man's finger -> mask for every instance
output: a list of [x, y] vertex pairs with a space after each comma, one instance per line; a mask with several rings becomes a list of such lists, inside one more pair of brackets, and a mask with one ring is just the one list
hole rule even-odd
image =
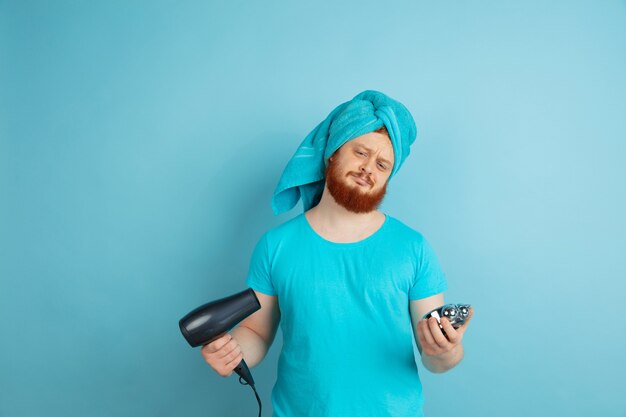
[[458, 330], [454, 329], [454, 328], [448, 319], [444, 317], [445, 318], [441, 318], [441, 323], [445, 332], [446, 336], [450, 343], [457, 344], [460, 338], [460, 336]]
[[218, 352], [220, 352], [220, 355], [215, 357], [221, 358], [220, 359], [225, 357], [227, 356], [232, 352], [239, 346], [235, 339], [231, 339], [228, 343], [223, 346]]
[[229, 342], [232, 338], [233, 337], [229, 334], [225, 334], [225, 335], [220, 337], [212, 342], [206, 345], [207, 351], [209, 353], [213, 353], [218, 351]]
[[435, 346], [437, 345], [431, 333], [427, 320], [423, 320], [420, 322], [422, 326], [422, 330], [423, 338], [424, 338], [427, 345], [431, 346]]
[[225, 368], [230, 370], [230, 373], [227, 375], [230, 376], [234, 372], [234, 368], [243, 360], [243, 352], [240, 352], [235, 358], [223, 366], [225, 367]]
[[444, 349], [448, 349], [450, 343], [447, 339], [443, 334], [439, 325], [439, 324], [435, 318], [428, 318], [428, 325], [431, 331], [433, 339], [438, 346]]

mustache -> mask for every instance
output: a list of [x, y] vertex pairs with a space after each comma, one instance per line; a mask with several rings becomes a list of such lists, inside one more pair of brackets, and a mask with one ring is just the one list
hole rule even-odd
[[366, 174], [362, 174], [355, 172], [349, 172], [348, 175], [352, 175], [357, 177], [365, 181], [371, 186], [373, 185], [373, 181], [371, 180], [370, 176]]

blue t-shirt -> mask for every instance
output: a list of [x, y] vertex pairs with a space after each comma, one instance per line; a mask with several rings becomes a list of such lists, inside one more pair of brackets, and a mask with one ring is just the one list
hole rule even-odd
[[247, 284], [256, 291], [277, 297], [281, 315], [280, 325], [283, 335], [283, 345], [278, 364], [277, 380], [272, 391], [274, 417], [360, 417], [377, 416], [411, 417], [422, 415], [423, 395], [413, 350], [414, 337], [409, 310], [409, 301], [441, 293], [447, 288], [446, 280], [432, 249], [421, 234], [388, 215], [380, 228], [369, 237], [355, 243], [336, 243], [326, 240], [314, 231], [302, 213], [265, 233], [258, 242], [252, 255]]

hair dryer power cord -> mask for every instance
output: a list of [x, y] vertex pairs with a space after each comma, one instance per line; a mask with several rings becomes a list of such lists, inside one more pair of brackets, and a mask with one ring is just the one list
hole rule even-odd
[[249, 385], [252, 389], [253, 390], [257, 400], [259, 408], [259, 412], [258, 416], [261, 417], [262, 407], [261, 401], [257, 391], [254, 384], [249, 384], [242, 378], [244, 377], [239, 377], [239, 380], [240, 384], [245, 385]]

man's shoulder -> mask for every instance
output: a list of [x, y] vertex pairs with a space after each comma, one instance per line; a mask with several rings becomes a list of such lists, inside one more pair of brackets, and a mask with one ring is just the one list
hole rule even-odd
[[271, 227], [262, 235], [262, 239], [268, 239], [272, 241], [276, 241], [280, 239], [293, 234], [297, 234], [301, 226], [302, 217], [305, 214], [301, 214], [282, 222], [272, 227]]
[[409, 225], [403, 221], [396, 218], [387, 214], [388, 220], [389, 218], [390, 228], [394, 234], [398, 234], [408, 239], [419, 241], [423, 241], [424, 237], [422, 233], [414, 227]]
[[267, 233], [283, 233], [293, 229], [299, 227], [301, 220], [305, 213], [301, 213], [274, 226], [267, 231]]

